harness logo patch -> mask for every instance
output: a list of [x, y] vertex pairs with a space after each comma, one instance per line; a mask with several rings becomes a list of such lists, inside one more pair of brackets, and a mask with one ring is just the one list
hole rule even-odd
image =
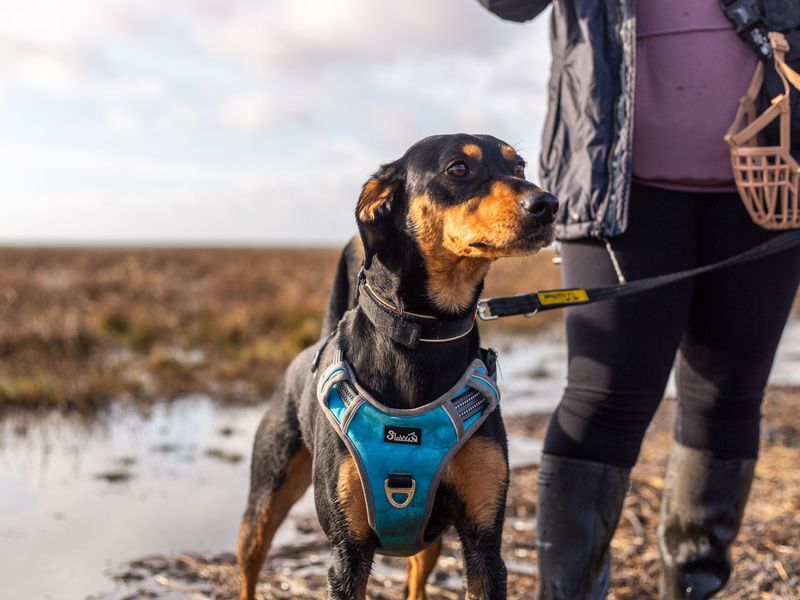
[[394, 426], [384, 426], [384, 441], [392, 443], [410, 444], [421, 445], [422, 432], [421, 428], [404, 427]]

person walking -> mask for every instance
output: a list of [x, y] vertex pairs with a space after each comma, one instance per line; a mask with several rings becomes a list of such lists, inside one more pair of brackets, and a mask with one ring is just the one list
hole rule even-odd
[[[755, 262], [714, 272], [637, 296], [569, 309], [565, 317], [569, 363], [567, 385], [547, 431], [537, 487], [537, 540], [540, 600], [604, 598], [609, 582], [609, 548], [645, 431], [661, 400], [674, 362], [678, 389], [674, 442], [665, 482], [658, 533], [662, 570], [658, 593], [663, 600], [707, 599], [723, 588], [731, 573], [729, 549], [738, 532], [758, 456], [760, 409], [769, 372], [800, 281], [800, 251], [792, 250]], [[747, 88], [758, 60], [753, 50], [738, 37], [716, 0], [554, 0], [551, 21], [552, 65], [540, 163], [541, 180], [563, 205], [557, 221], [565, 286], [588, 288], [693, 268], [739, 253], [776, 235], [753, 224], [735, 190], [729, 153], [723, 137]], [[800, 0], [761, 0], [769, 29], [786, 31], [800, 27]], [[525, 22], [552, 4], [547, 0], [479, 0], [499, 17]]]

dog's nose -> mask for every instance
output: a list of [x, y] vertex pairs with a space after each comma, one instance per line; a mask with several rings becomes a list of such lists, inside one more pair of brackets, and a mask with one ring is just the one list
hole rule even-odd
[[558, 210], [559, 203], [556, 197], [547, 192], [537, 191], [525, 195], [520, 201], [520, 205], [524, 211], [536, 220], [536, 222], [542, 225], [546, 225], [554, 221]]

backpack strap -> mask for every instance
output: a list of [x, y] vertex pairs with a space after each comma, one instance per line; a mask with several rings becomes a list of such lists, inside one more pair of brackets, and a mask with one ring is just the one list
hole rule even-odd
[[761, 61], [768, 62], [773, 58], [773, 51], [768, 36], [769, 30], [762, 14], [757, 0], [719, 0], [722, 9], [728, 19], [734, 27], [737, 33], [754, 51]]

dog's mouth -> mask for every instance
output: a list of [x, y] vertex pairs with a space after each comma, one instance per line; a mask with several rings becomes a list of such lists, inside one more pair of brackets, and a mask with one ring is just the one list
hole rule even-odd
[[543, 227], [537, 227], [532, 231], [523, 232], [521, 236], [511, 241], [501, 245], [495, 244], [482, 240], [476, 240], [469, 243], [469, 247], [478, 251], [496, 254], [500, 256], [511, 256], [532, 253], [550, 245], [554, 240], [554, 229], [553, 225], [548, 225]]
[[543, 227], [538, 227], [533, 231], [525, 235], [513, 245], [522, 249], [529, 249], [533, 251], [539, 250], [549, 245], [554, 241], [555, 235], [555, 227], [551, 224]]

